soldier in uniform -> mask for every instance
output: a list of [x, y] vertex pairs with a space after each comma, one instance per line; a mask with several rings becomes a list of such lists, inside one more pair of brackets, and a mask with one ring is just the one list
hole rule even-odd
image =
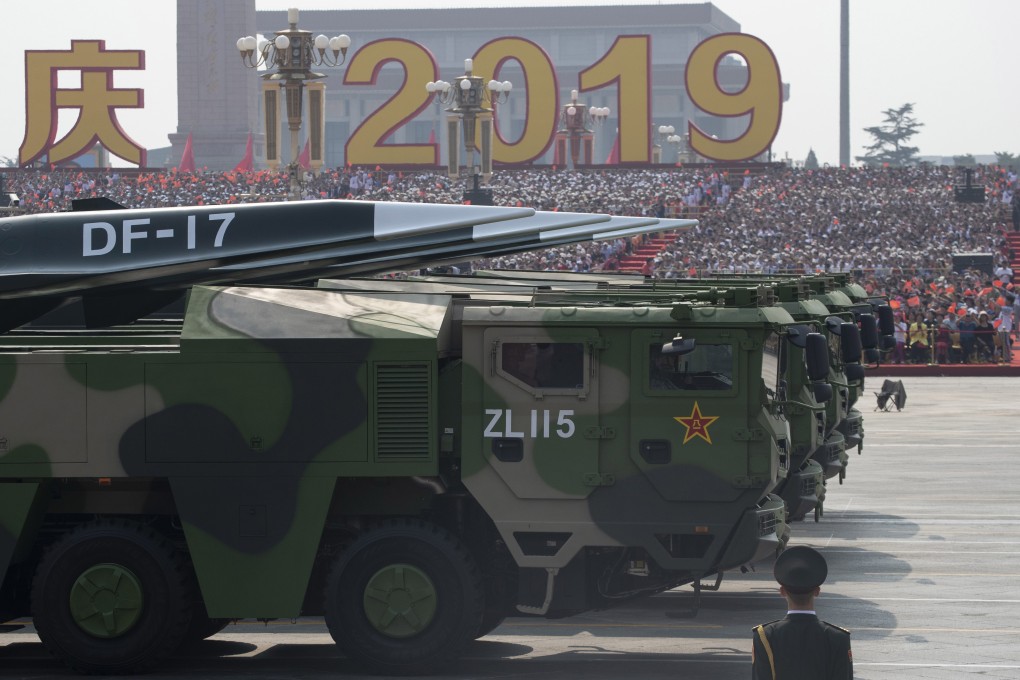
[[788, 612], [785, 618], [758, 626], [753, 629], [752, 666], [752, 680], [847, 680], [853, 678], [852, 657], [849, 631], [820, 620], [814, 610], [814, 602], [827, 575], [827, 565], [823, 556], [813, 549], [805, 546], [787, 548], [777, 559], [774, 568], [774, 575], [788, 604]]

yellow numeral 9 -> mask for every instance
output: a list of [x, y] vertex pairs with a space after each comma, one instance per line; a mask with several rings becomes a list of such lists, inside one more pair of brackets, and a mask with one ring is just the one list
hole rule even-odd
[[[718, 161], [739, 161], [752, 159], [767, 150], [778, 132], [782, 107], [782, 84], [778, 64], [770, 48], [758, 38], [745, 34], [728, 33], [711, 37], [700, 43], [690, 55], [685, 74], [687, 92], [694, 104], [704, 112], [722, 117], [750, 116], [747, 130], [734, 140], [719, 140], [707, 135], [691, 121], [688, 126], [691, 148], [701, 156]], [[717, 79], [717, 72], [721, 59], [732, 52], [743, 57], [747, 64], [747, 83], [741, 91], [731, 93], [721, 89]]]

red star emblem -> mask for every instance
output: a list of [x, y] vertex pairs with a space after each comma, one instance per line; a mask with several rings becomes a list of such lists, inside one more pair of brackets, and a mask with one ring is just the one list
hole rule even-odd
[[683, 442], [685, 444], [695, 437], [700, 437], [705, 440], [708, 444], [713, 444], [708, 429], [711, 424], [718, 420], [719, 416], [703, 416], [700, 411], [699, 404], [695, 402], [690, 416], [684, 417], [675, 417], [674, 419], [686, 427], [686, 433]]

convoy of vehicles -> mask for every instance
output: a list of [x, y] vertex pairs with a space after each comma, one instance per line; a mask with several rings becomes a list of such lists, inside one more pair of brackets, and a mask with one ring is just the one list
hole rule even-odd
[[[74, 669], [89, 673], [132, 673], [152, 667], [187, 643], [216, 633], [231, 620], [323, 616], [340, 649], [378, 673], [418, 673], [438, 667], [510, 615], [560, 617], [688, 584], [700, 592], [704, 580], [773, 556], [790, 538], [789, 520], [819, 507], [830, 447], [862, 386], [860, 326], [866, 350], [876, 347], [873, 316], [836, 295], [810, 297], [805, 283], [758, 280], [677, 283], [670, 291], [647, 283], [517, 277], [397, 282], [351, 276], [691, 224], [687, 222], [483, 207], [315, 201], [298, 204], [132, 210], [99, 201], [59, 215], [1, 218], [0, 304], [7, 332], [0, 336], [0, 622], [30, 616], [45, 646]], [[184, 294], [186, 307], [166, 306]]]

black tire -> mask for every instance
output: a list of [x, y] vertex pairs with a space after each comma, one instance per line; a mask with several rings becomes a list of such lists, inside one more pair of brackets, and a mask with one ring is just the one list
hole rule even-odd
[[478, 630], [475, 634], [475, 640], [484, 637], [497, 628], [514, 610], [514, 604], [517, 593], [517, 568], [508, 552], [496, 549], [485, 559], [480, 561], [484, 576], [485, 605]]
[[507, 617], [505, 614], [493, 611], [486, 611], [483, 615], [479, 628], [474, 637], [475, 639], [479, 639], [485, 637], [501, 625]]
[[363, 663], [372, 673], [398, 675], [427, 674], [456, 658], [479, 631], [484, 600], [480, 576], [473, 559], [457, 539], [444, 529], [418, 520], [396, 520], [387, 522], [363, 535], [340, 555], [328, 578], [325, 596], [326, 623], [333, 638], [346, 655]]
[[162, 661], [179, 647], [190, 623], [192, 611], [190, 576], [184, 560], [164, 538], [150, 528], [125, 520], [103, 520], [78, 527], [57, 541], [47, 550], [36, 573], [32, 590], [32, 608], [36, 630], [45, 647], [75, 671], [92, 674], [131, 674], [143, 671]]
[[206, 615], [196, 613], [192, 618], [191, 622], [184, 636], [183, 645], [186, 646], [198, 643], [215, 635], [225, 629], [232, 621], [232, 619], [218, 619], [210, 618]]

